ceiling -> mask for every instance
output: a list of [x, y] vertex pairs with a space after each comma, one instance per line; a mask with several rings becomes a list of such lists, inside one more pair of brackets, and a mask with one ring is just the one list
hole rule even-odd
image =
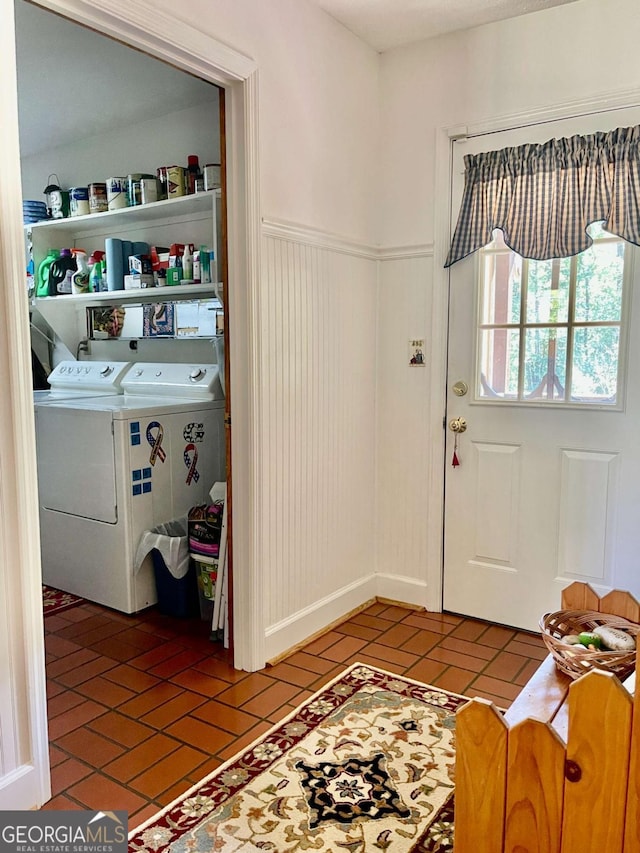
[[447, 33], [519, 16], [576, 1], [572, 0], [310, 0], [379, 52]]

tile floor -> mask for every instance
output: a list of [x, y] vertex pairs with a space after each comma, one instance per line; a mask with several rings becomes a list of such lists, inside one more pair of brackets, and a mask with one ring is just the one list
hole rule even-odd
[[506, 708], [547, 653], [539, 636], [456, 616], [415, 611], [377, 602], [276, 664], [251, 674], [234, 670], [222, 645], [210, 642], [205, 622], [173, 619], [151, 610], [131, 617], [88, 603], [45, 618], [52, 798], [45, 809], [122, 809], [128, 811], [131, 830], [267, 730], [351, 662], [361, 661], [469, 696], [483, 696]]

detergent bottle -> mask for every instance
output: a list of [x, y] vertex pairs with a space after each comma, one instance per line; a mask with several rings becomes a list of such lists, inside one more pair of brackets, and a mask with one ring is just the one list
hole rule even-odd
[[71, 280], [72, 273], [76, 271], [77, 267], [76, 261], [69, 248], [64, 248], [60, 250], [60, 257], [53, 261], [49, 269], [49, 296], [55, 296], [72, 293]]
[[52, 263], [61, 255], [57, 249], [49, 248], [47, 256], [41, 262], [38, 267], [36, 285], [36, 297], [45, 297], [50, 295], [49, 288], [49, 273]]

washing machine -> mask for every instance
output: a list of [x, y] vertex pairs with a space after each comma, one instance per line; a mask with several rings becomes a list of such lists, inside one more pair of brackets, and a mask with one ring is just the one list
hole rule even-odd
[[226, 480], [224, 400], [216, 364], [183, 364], [134, 363], [122, 378], [122, 395], [83, 398], [67, 398], [36, 407], [36, 434], [39, 447], [38, 468], [43, 579], [44, 583], [128, 614], [137, 612], [157, 602], [154, 571], [150, 555], [137, 568], [133, 561], [142, 533], [170, 521], [185, 519], [190, 507], [207, 502], [213, 482]]
[[131, 366], [131, 362], [110, 361], [85, 361], [63, 360], [51, 372], [48, 377], [50, 388], [45, 390], [33, 390], [34, 405], [46, 404], [69, 398], [79, 398], [118, 394], [122, 393], [122, 379]]

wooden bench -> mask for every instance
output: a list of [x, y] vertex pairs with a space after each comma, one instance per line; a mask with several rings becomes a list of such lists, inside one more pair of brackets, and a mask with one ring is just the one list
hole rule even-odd
[[[635, 689], [635, 674], [623, 684], [611, 673], [592, 672], [574, 681], [558, 670], [549, 654], [504, 715], [485, 699], [473, 699], [458, 711], [456, 725], [455, 853], [640, 853], [640, 697]], [[640, 623], [640, 604], [630, 593], [614, 591], [601, 600], [590, 586], [576, 582], [563, 592], [561, 609], [607, 612]]]

